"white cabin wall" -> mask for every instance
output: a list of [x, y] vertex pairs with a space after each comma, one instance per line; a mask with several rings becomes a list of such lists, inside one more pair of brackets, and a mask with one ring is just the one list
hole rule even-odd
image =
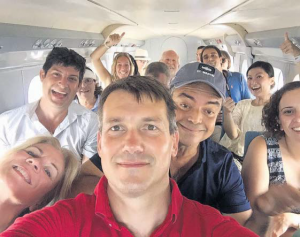
[[163, 51], [171, 49], [178, 53], [180, 57], [180, 66], [182, 66], [189, 62], [196, 61], [196, 55], [197, 47], [201, 45], [204, 45], [204, 42], [199, 38], [191, 36], [185, 36], [187, 37], [181, 36], [165, 36], [167, 37], [154, 38], [146, 40], [145, 43], [141, 48], [146, 49], [148, 52], [152, 62], [161, 60], [160, 59]]

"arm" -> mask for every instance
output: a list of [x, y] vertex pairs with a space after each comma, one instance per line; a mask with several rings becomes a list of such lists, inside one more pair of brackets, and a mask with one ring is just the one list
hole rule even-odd
[[116, 34], [111, 34], [105, 43], [105, 44], [98, 46], [92, 54], [90, 55], [92, 64], [93, 64], [96, 71], [97, 76], [99, 77], [103, 84], [102, 85], [103, 89], [109, 85], [112, 81], [112, 76], [104, 66], [101, 61], [101, 57], [106, 53], [109, 48], [113, 46], [118, 44], [121, 40], [125, 34], [123, 31], [122, 35]]
[[[296, 58], [298, 56], [300, 56], [300, 49], [292, 43], [288, 36], [288, 33], [285, 33], [285, 37], [284, 35], [285, 41], [281, 44], [280, 49], [281, 49], [283, 53], [287, 54], [291, 54], [292, 55]], [[300, 74], [300, 61], [298, 62], [296, 62], [297, 70], [298, 70], [298, 74]]]
[[[299, 221], [299, 215], [290, 213], [293, 209], [300, 207], [300, 191], [293, 187], [286, 184], [281, 185], [272, 185], [267, 192], [263, 194], [258, 197], [253, 205], [253, 214], [246, 223], [246, 227], [250, 229], [261, 236], [283, 236], [282, 234], [288, 233], [291, 237], [292, 231], [288, 230], [289, 227], [298, 228], [300, 222], [296, 223]], [[279, 219], [284, 220], [288, 220], [292, 222], [288, 224], [278, 222]], [[279, 218], [283, 212], [285, 215], [285, 219]]]
[[232, 116], [232, 113], [235, 107], [235, 102], [229, 97], [227, 97], [223, 105], [223, 110], [224, 116], [223, 125], [225, 132], [230, 139], [233, 140], [237, 138], [239, 134], [238, 133], [238, 127], [235, 123]]
[[235, 219], [240, 225], [244, 226], [247, 221], [250, 217], [252, 213], [252, 210], [248, 210], [246, 211], [241, 212], [237, 213], [229, 214], [224, 213], [223, 215], [225, 216], [229, 216]]
[[[244, 181], [246, 193], [254, 210], [252, 215], [246, 223], [246, 227], [259, 234], [267, 231], [275, 236], [279, 236], [287, 231], [289, 227], [297, 227], [300, 220], [299, 215], [290, 213], [285, 213], [287, 208], [291, 206], [284, 198], [291, 199], [286, 194], [287, 191], [279, 194], [280, 191], [276, 189], [277, 187], [273, 185], [269, 189], [269, 173], [267, 163], [267, 147], [265, 141], [262, 137], [256, 137], [250, 145], [243, 164], [242, 175]], [[262, 198], [267, 195], [268, 200], [262, 200]], [[283, 202], [276, 203], [281, 197]], [[271, 219], [268, 215], [277, 215]], [[258, 202], [260, 208], [256, 208]], [[284, 202], [288, 203], [285, 206]], [[279, 195], [285, 195], [282, 197]]]
[[232, 158], [232, 154], [228, 152], [228, 154], [224, 157], [224, 161], [222, 169], [221, 168], [219, 172], [219, 176], [223, 178], [220, 183], [220, 191], [218, 195], [218, 201], [219, 209], [223, 215], [229, 216], [233, 218], [242, 225], [243, 225], [251, 215], [252, 211], [248, 200], [245, 193], [243, 182], [242, 178], [239, 171]]
[[242, 176], [245, 188], [246, 194], [252, 206], [253, 206], [257, 197], [268, 191], [269, 187], [269, 173], [267, 163], [267, 146], [265, 141], [263, 137], [259, 136], [254, 139], [250, 144], [247, 153], [243, 162]]
[[86, 214], [84, 213], [78, 213], [74, 212], [75, 206], [78, 207], [73, 201], [67, 202], [63, 201], [64, 203], [59, 202], [59, 203], [52, 207], [47, 207], [43, 209], [29, 214], [17, 219], [6, 231], [0, 234], [0, 236], [28, 237], [37, 236], [49, 237], [54, 236], [78, 236], [77, 232], [80, 227], [75, 225], [83, 217], [79, 214]]
[[72, 185], [70, 197], [74, 197], [80, 193], [93, 194], [95, 188], [103, 174], [98, 167], [96, 167], [92, 161], [95, 159], [100, 159], [100, 157], [96, 155], [94, 155], [94, 156], [82, 165], [79, 177], [76, 179]]

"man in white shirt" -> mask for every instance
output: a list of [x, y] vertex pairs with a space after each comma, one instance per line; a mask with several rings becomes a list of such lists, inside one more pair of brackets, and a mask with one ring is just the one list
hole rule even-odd
[[83, 107], [73, 102], [78, 87], [82, 80], [85, 68], [85, 59], [74, 51], [66, 48], [54, 48], [47, 57], [40, 74], [43, 91], [43, 95], [40, 100], [23, 106], [19, 108], [3, 113], [0, 117], [0, 152], [2, 153], [11, 148], [23, 142], [27, 139], [39, 135], [51, 135], [57, 138], [63, 147], [70, 149], [78, 155], [78, 159], [86, 160], [96, 153], [98, 124], [96, 115]]

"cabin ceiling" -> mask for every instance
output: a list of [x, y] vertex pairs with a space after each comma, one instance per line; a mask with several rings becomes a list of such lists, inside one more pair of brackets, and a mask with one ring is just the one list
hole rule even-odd
[[300, 0], [294, 0], [210, 0], [126, 0], [50, 0], [0, 0], [0, 23], [4, 23], [52, 28], [97, 33], [102, 33], [109, 26], [119, 24], [123, 25], [116, 32], [126, 31], [126, 38], [141, 40], [169, 35], [194, 36], [204, 39], [222, 37], [225, 33], [229, 35], [235, 33], [230, 27], [221, 24], [228, 23], [235, 23], [240, 25], [245, 28], [248, 32], [255, 32], [296, 26], [300, 26]]

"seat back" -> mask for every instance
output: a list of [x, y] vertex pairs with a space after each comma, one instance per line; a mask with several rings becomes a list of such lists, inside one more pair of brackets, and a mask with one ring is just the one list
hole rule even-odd
[[262, 132], [260, 131], [248, 131], [247, 133], [246, 131], [245, 138], [244, 151], [244, 155], [243, 159], [244, 158], [247, 152], [249, 146], [252, 140], [256, 137], [262, 134]]

